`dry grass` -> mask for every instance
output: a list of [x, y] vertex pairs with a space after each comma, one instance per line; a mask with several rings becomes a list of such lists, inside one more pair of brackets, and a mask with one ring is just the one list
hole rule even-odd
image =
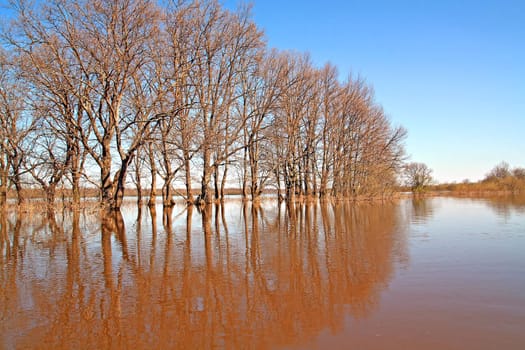
[[458, 193], [471, 194], [473, 193], [478, 194], [496, 194], [517, 193], [521, 193], [525, 192], [525, 179], [521, 179], [511, 176], [500, 179], [494, 179], [471, 183], [465, 182], [461, 183], [443, 184], [433, 186], [428, 189], [431, 191], [436, 191], [441, 192], [445, 191]]

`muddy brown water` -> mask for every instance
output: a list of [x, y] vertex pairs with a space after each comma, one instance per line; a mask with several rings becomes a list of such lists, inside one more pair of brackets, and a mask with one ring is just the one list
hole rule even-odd
[[481, 199], [435, 198], [371, 204], [348, 203], [299, 205], [291, 208], [266, 200], [257, 208], [232, 200], [202, 212], [177, 205], [170, 211], [126, 205], [118, 216], [103, 217], [98, 212], [58, 213], [51, 219], [42, 213], [20, 214], [10, 211], [1, 215], [0, 226], [0, 348], [93, 349], [474, 349], [525, 349], [525, 199], [513, 197]]

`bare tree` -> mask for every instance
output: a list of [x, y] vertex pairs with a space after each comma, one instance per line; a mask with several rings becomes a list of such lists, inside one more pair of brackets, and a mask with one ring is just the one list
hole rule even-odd
[[52, 210], [54, 206], [57, 187], [62, 181], [68, 165], [70, 153], [63, 149], [59, 139], [55, 138], [54, 135], [50, 134], [49, 129], [42, 127], [36, 132], [32, 134], [32, 139], [33, 151], [31, 155], [26, 158], [27, 168], [33, 178], [41, 187], [45, 195], [48, 210]]
[[[7, 57], [3, 51], [0, 51], [0, 206], [3, 207], [7, 204], [7, 197], [9, 176], [10, 162], [9, 151], [10, 147], [9, 142], [9, 130], [8, 126], [11, 124], [12, 108], [13, 101], [9, 93], [9, 78]], [[2, 223], [2, 228], [4, 228], [4, 223]]]
[[486, 180], [503, 179], [509, 176], [511, 176], [511, 172], [510, 165], [506, 162], [502, 162], [497, 165], [487, 174], [485, 178]]
[[[158, 33], [159, 11], [152, 2], [145, 0], [121, 0], [110, 2], [99, 0], [87, 0], [76, 2], [68, 2], [57, 0], [41, 7], [38, 17], [23, 4], [19, 3], [18, 33], [13, 38], [25, 38], [17, 43], [18, 47], [31, 56], [32, 63], [37, 63], [38, 75], [47, 67], [42, 58], [32, 53], [46, 51], [53, 53], [53, 62], [59, 62], [60, 69], [53, 72], [60, 81], [58, 89], [65, 89], [72, 93], [78, 104], [74, 110], [80, 112], [89, 125], [87, 129], [74, 120], [67, 119], [74, 125], [83, 146], [100, 168], [100, 184], [103, 202], [110, 207], [117, 208], [121, 205], [127, 170], [137, 149], [148, 135], [149, 127], [155, 116], [147, 105], [138, 110], [133, 110], [124, 104], [126, 95], [138, 80], [142, 81], [150, 66], [151, 39]], [[120, 159], [118, 163], [113, 161], [114, 148]], [[112, 168], [116, 165], [118, 169], [112, 176]]]
[[425, 163], [412, 162], [405, 165], [404, 170], [405, 181], [406, 185], [410, 187], [413, 192], [419, 192], [423, 191], [426, 187], [432, 183], [432, 170]]
[[28, 142], [29, 136], [34, 129], [35, 121], [30, 114], [27, 113], [27, 100], [25, 92], [27, 88], [19, 78], [19, 70], [17, 67], [14, 56], [9, 57], [6, 53], [0, 50], [0, 204], [6, 204], [8, 186], [11, 182], [15, 187], [19, 206], [25, 202], [23, 191], [23, 177], [26, 172], [26, 160], [30, 146]]
[[392, 128], [381, 107], [375, 104], [371, 88], [360, 79], [355, 80], [350, 77], [342, 87], [338, 98], [340, 103], [337, 120], [333, 125], [336, 129], [334, 134], [335, 149], [332, 155], [333, 176], [332, 181], [332, 195], [336, 197], [379, 196], [385, 193], [385, 188], [395, 186], [396, 174], [400, 168], [404, 153], [402, 143], [406, 135], [404, 128]]
[[272, 174], [273, 166], [269, 161], [268, 152], [271, 152], [269, 145], [271, 138], [268, 137], [267, 132], [271, 126], [271, 114], [276, 110], [278, 97], [282, 94], [286, 87], [281, 81], [286, 75], [286, 71], [289, 66], [286, 61], [287, 57], [274, 50], [257, 59], [256, 64], [253, 68], [241, 72], [240, 83], [242, 98], [238, 99], [235, 105], [235, 111], [241, 119], [246, 120], [243, 131], [242, 182], [243, 196], [247, 197], [248, 180], [251, 200], [256, 200], [261, 194], [266, 183]]
[[337, 121], [340, 96], [341, 91], [339, 83], [337, 79], [337, 71], [336, 67], [326, 64], [320, 72], [321, 88], [321, 113], [322, 115], [320, 125], [320, 152], [319, 173], [320, 179], [319, 196], [323, 198], [329, 195], [328, 186], [333, 172], [335, 148], [336, 142], [334, 142], [338, 129]]
[[147, 147], [148, 163], [150, 171], [150, 191], [149, 195], [148, 206], [155, 207], [157, 191], [156, 193], [157, 179], [157, 169], [156, 165], [154, 145], [152, 141], [147, 143]]
[[140, 207], [142, 204], [143, 192], [142, 181], [144, 174], [145, 166], [148, 160], [146, 154], [147, 150], [147, 145], [138, 149], [136, 154], [130, 167], [130, 171], [132, 175], [132, 181], [135, 185], [137, 193], [137, 203]]
[[512, 170], [512, 175], [516, 178], [521, 180], [525, 180], [525, 168], [521, 167], [517, 167]]
[[250, 20], [248, 11], [244, 9], [236, 13], [232, 13], [222, 10], [216, 1], [205, 1], [196, 5], [194, 17], [195, 21], [194, 26], [195, 30], [191, 39], [193, 43], [194, 59], [190, 76], [190, 84], [195, 89], [196, 103], [194, 111], [198, 118], [198, 141], [200, 157], [200, 166], [202, 171], [200, 201], [208, 203], [212, 202], [212, 198], [210, 186], [213, 173], [217, 177], [218, 167], [223, 166], [225, 172], [230, 157], [243, 147], [237, 143], [246, 121], [235, 117], [231, 109], [234, 101], [238, 98], [235, 87], [238, 83], [240, 72], [244, 71], [251, 62], [251, 58], [262, 47], [261, 34]]
[[310, 109], [313, 97], [312, 92], [315, 88], [316, 81], [314, 77], [315, 72], [307, 55], [294, 55], [290, 54], [287, 59], [290, 67], [287, 71], [287, 75], [281, 82], [287, 87], [281, 95], [278, 102], [278, 108], [275, 113], [275, 118], [273, 125], [274, 137], [282, 141], [276, 141], [275, 145], [282, 148], [276, 151], [282, 155], [276, 160], [280, 163], [278, 167], [279, 171], [275, 176], [282, 176], [285, 186], [287, 199], [293, 202], [298, 194], [304, 194], [304, 180], [305, 166], [304, 161], [306, 154], [310, 149], [305, 146], [307, 124], [311, 113], [316, 113]]

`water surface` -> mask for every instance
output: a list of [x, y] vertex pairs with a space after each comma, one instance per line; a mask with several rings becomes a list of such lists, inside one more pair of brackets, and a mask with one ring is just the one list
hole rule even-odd
[[0, 222], [0, 348], [70, 348], [291, 349], [522, 349], [525, 343], [525, 202], [522, 198], [469, 199], [433, 198], [386, 203], [346, 203], [299, 205], [291, 208], [266, 200], [258, 208], [235, 200], [200, 211], [179, 205], [168, 211], [129, 204], [117, 215], [108, 217], [95, 210], [85, 210], [79, 213], [56, 213], [51, 217], [42, 213], [3, 213]]

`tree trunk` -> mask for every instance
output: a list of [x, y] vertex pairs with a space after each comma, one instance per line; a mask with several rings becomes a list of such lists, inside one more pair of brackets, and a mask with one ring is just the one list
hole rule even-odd
[[324, 198], [327, 197], [328, 193], [327, 194], [328, 176], [328, 172], [323, 166], [323, 169], [321, 175], [319, 190], [319, 196], [320, 198]]
[[106, 151], [105, 147], [104, 147], [102, 165], [100, 170], [101, 172], [101, 200], [103, 205], [111, 209], [114, 205], [113, 200], [114, 200], [113, 196], [114, 192], [114, 184], [111, 178], [111, 155], [106, 155], [105, 152], [110, 152], [109, 147], [109, 143]]
[[204, 151], [203, 158], [203, 173], [201, 183], [201, 193], [197, 201], [208, 204], [212, 203], [212, 200], [209, 186], [211, 179], [212, 172], [212, 168], [210, 165], [210, 153], [206, 146]]
[[312, 182], [312, 189], [311, 187], [312, 192], [313, 193], [311, 193], [313, 197], [317, 196], [318, 192], [318, 186], [316, 172], [316, 159], [315, 154], [310, 161], [311, 176]]
[[185, 169], [185, 176], [186, 196], [186, 202], [189, 203], [193, 203], [194, 199], [193, 200], [192, 187], [191, 176], [190, 159], [189, 155], [187, 151], [186, 150], [184, 155], [185, 161], [184, 159], [185, 165], [184, 164]]
[[114, 186], [114, 190], [113, 195], [110, 202], [112, 204], [108, 207], [113, 210], [116, 209], [120, 209], [123, 200], [124, 194], [124, 186], [125, 174], [123, 177], [121, 170], [119, 170], [115, 175], [114, 185], [116, 182], [116, 186]]
[[7, 170], [2, 168], [1, 170], [0, 168], [0, 206], [3, 207], [6, 205], [7, 201], [7, 180], [8, 182]]
[[295, 187], [290, 178], [287, 177], [285, 180], [285, 188], [286, 186], [285, 192], [287, 202], [288, 201], [292, 201], [292, 203], [295, 199]]
[[281, 201], [283, 197], [282, 194], [280, 177], [279, 172], [279, 167], [276, 167], [275, 172], [274, 170], [274, 175], [276, 179], [277, 191], [277, 197], [279, 202]]
[[306, 159], [306, 156], [303, 161], [304, 162], [300, 162], [300, 175], [302, 172], [303, 176], [303, 181], [299, 182], [303, 184], [301, 187], [301, 195], [304, 196], [308, 197], [311, 193], [310, 184], [310, 176], [307, 157]]
[[172, 189], [172, 188], [171, 184], [173, 179], [171, 174], [167, 174], [169, 175], [164, 179], [164, 183], [162, 188], [163, 206], [166, 207], [172, 207], [174, 204]]
[[7, 203], [7, 187], [2, 184], [0, 186], [0, 207], [4, 207]]
[[141, 177], [139, 172], [139, 174], [137, 176], [136, 181], [137, 199], [137, 205], [141, 206], [143, 198], [142, 193]]
[[220, 199], [223, 200], [224, 198], [224, 192], [226, 183], [228, 168], [227, 162], [224, 167], [223, 175], [221, 180], [220, 193]]
[[121, 208], [123, 200], [125, 193], [125, 186], [127, 171], [129, 165], [133, 159], [134, 155], [133, 154], [122, 160], [121, 169], [115, 174], [116, 180], [116, 186], [115, 191], [113, 197], [112, 204], [110, 208], [114, 210], [117, 210]]
[[72, 202], [74, 207], [78, 208], [80, 205], [80, 200], [81, 196], [80, 191], [80, 172], [75, 169], [72, 173]]
[[13, 182], [15, 186], [15, 189], [17, 194], [17, 198], [18, 202], [17, 201], [18, 206], [25, 204], [26, 200], [25, 195], [24, 197], [22, 182], [19, 174], [16, 174], [13, 178]]
[[215, 165], [213, 174], [214, 192], [214, 196], [216, 200], [218, 200], [220, 199], [219, 182], [219, 170], [217, 165], [216, 167]]
[[51, 183], [46, 189], [45, 187], [46, 201], [46, 202], [48, 210], [53, 210], [55, 202], [56, 189], [56, 185], [55, 183]]
[[249, 150], [250, 160], [249, 158], [250, 163], [250, 167], [251, 197], [252, 201], [255, 201], [258, 197], [260, 193], [258, 183], [258, 159], [259, 155], [258, 148], [256, 144], [250, 146]]
[[258, 170], [256, 163], [252, 168], [252, 172], [255, 172], [255, 175], [252, 175], [251, 180], [251, 197], [252, 201], [256, 201], [259, 197], [261, 193], [261, 189], [259, 188], [258, 177], [256, 173]]
[[242, 182], [241, 186], [242, 194], [242, 198], [245, 199], [248, 197], [247, 185], [248, 177], [248, 173], [247, 175], [248, 169], [248, 147], [244, 147], [243, 152], [243, 163]]
[[152, 144], [150, 143], [148, 146], [148, 155], [150, 164], [151, 174], [151, 186], [149, 195], [148, 206], [154, 206], [156, 201], [156, 177], [157, 173], [156, 166]]
[[83, 165], [83, 161], [86, 159], [84, 155], [81, 162], [80, 151], [80, 146], [78, 140], [74, 140], [70, 142], [71, 146], [69, 169], [71, 176], [72, 190], [71, 194], [72, 206], [77, 209], [80, 205], [80, 200], [81, 196], [80, 191], [80, 178]]

